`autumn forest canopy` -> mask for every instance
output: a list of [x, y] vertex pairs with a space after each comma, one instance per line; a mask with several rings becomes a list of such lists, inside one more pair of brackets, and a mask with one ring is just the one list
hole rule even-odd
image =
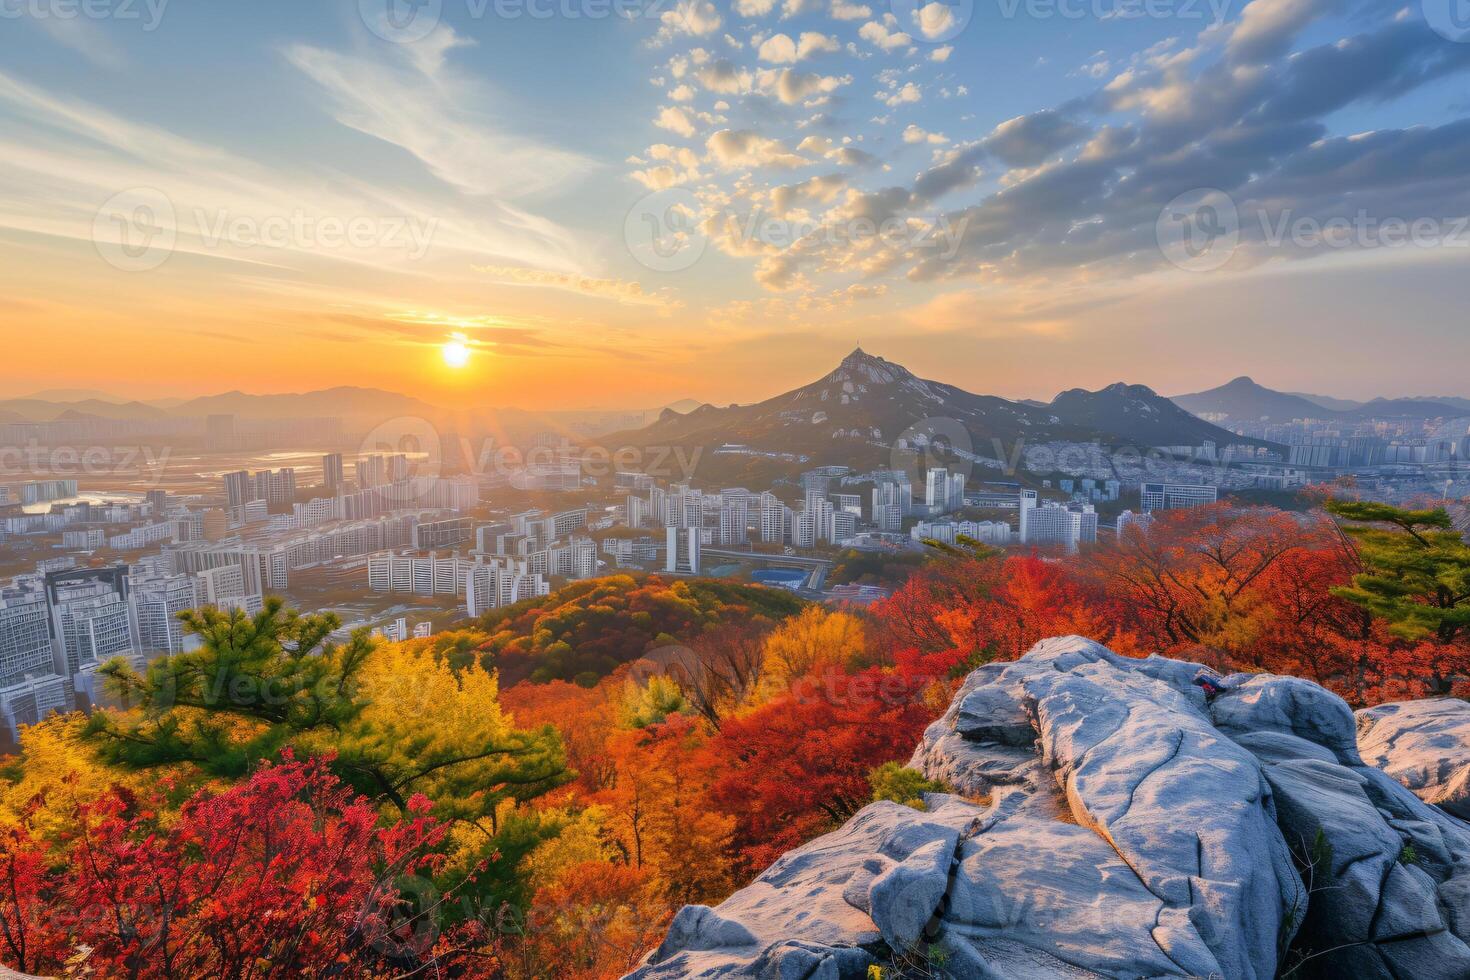
[[1470, 692], [1470, 550], [1443, 512], [1331, 500], [1301, 513], [1224, 505], [1162, 514], [1078, 555], [995, 551], [971, 541], [932, 547], [919, 565], [848, 558], [852, 578], [905, 575], [891, 598], [865, 609], [811, 605], [781, 590], [723, 581], [621, 576], [580, 582], [428, 639], [386, 644], [361, 632], [334, 644], [335, 615], [298, 613], [271, 599], [257, 616], [205, 608], [184, 615], [198, 649], [156, 661], [140, 674], [119, 660], [105, 669], [111, 707], [33, 725], [0, 772], [0, 962], [26, 973], [148, 977], [427, 976], [602, 978], [622, 975], [659, 939], [684, 903], [716, 904], [787, 850], [835, 827], [877, 797], [919, 807], [930, 784], [901, 764], [971, 669], [1019, 657], [1041, 638], [1080, 633], [1127, 655], [1165, 654], [1231, 672], [1272, 672], [1312, 678], [1356, 705]]

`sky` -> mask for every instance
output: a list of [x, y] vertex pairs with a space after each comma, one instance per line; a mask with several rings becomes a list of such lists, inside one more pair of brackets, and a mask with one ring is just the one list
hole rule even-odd
[[890, 0], [190, 0], [0, 0], [0, 397], [65, 387], [156, 399], [226, 391], [283, 392], [355, 384], [411, 393], [431, 403], [535, 408], [650, 407], [689, 397], [720, 404], [757, 400], [820, 377], [855, 345], [971, 391], [1024, 398], [1127, 380], [1176, 395], [1248, 374], [1270, 387], [1343, 396], [1469, 395], [1466, 266], [1470, 251], [1470, 26], [1452, 18], [1454, 0], [1397, 5], [1379, 0]]

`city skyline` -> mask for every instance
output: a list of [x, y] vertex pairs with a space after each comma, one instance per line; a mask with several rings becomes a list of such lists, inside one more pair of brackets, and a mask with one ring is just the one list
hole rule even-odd
[[[1174, 395], [1249, 374], [1273, 388], [1349, 397], [1463, 394], [1458, 369], [1470, 347], [1458, 320], [1467, 159], [1464, 81], [1470, 50], [1437, 20], [1435, 2], [1372, 9], [1336, 0], [1156, 4], [1134, 17], [1095, 5], [1004, 2], [934, 5], [756, 0], [620, 8], [439, 2], [412, 7], [406, 28], [386, 19], [389, 1], [276, 7], [274, 17], [156, 3], [90, 5], [91, 17], [32, 2], [6, 16], [0, 82], [0, 287], [7, 353], [0, 388], [8, 398], [47, 388], [106, 388], [126, 397], [301, 391], [358, 383], [452, 405], [631, 409], [675, 401], [748, 402], [803, 381], [857, 341], [925, 376], [1015, 399], [1128, 380]], [[1181, 256], [1170, 237], [1180, 210], [1207, 258]], [[1384, 360], [1387, 330], [1435, 357]]]

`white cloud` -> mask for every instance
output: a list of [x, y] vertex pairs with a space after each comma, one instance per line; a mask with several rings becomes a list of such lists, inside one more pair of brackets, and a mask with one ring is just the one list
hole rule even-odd
[[705, 141], [709, 158], [725, 169], [748, 168], [767, 166], [787, 169], [805, 165], [808, 161], [790, 150], [778, 140], [766, 137], [752, 130], [727, 130], [716, 131]]
[[829, 203], [847, 186], [847, 178], [840, 173], [810, 178], [795, 184], [778, 186], [771, 191], [771, 203], [773, 212], [780, 216], [784, 216], [795, 206], [810, 201]]
[[665, 106], [660, 108], [659, 114], [654, 118], [654, 125], [686, 137], [694, 136], [696, 128], [688, 112], [681, 107], [673, 106]]
[[735, 12], [744, 17], [753, 18], [765, 16], [773, 10], [776, 4], [776, 0], [736, 0], [734, 7]]
[[904, 142], [911, 144], [920, 143], [943, 144], [948, 142], [948, 138], [941, 134], [927, 131], [914, 124], [910, 124], [904, 130], [902, 136]]
[[906, 82], [900, 87], [890, 92], [877, 92], [877, 98], [891, 108], [902, 104], [919, 102], [921, 97], [921, 88], [913, 82]]
[[798, 152], [818, 155], [826, 159], [847, 167], [868, 167], [878, 162], [876, 158], [862, 150], [850, 144], [850, 137], [844, 137], [844, 145], [836, 145], [828, 136], [806, 136], [797, 147]]
[[759, 45], [759, 56], [763, 61], [776, 64], [789, 64], [802, 60], [815, 54], [837, 52], [841, 45], [834, 39], [819, 32], [808, 32], [801, 34], [798, 42], [783, 33], [774, 34]]
[[754, 80], [751, 73], [724, 59], [720, 59], [696, 70], [695, 77], [706, 90], [717, 93], [731, 95], [743, 94], [751, 92]]
[[763, 41], [759, 47], [759, 56], [761, 60], [771, 63], [793, 63], [798, 59], [796, 43], [786, 34], [778, 33]]
[[761, 92], [774, 95], [782, 102], [789, 105], [817, 96], [827, 95], [839, 88], [851, 83], [852, 76], [824, 76], [812, 73], [806, 73], [788, 69], [767, 69], [759, 72], [755, 80], [756, 87]]
[[870, 7], [862, 4], [850, 2], [850, 0], [832, 0], [830, 11], [831, 15], [834, 19], [843, 21], [869, 18], [873, 15]]
[[[701, 178], [698, 153], [689, 148], [660, 143], [649, 147], [645, 155], [652, 164], [642, 169], [633, 171], [630, 176], [650, 190], [659, 190], [693, 181]], [[644, 163], [642, 159], [634, 158], [633, 162]]]
[[912, 39], [907, 33], [891, 31], [888, 25], [879, 21], [868, 21], [859, 30], [859, 36], [870, 43], [884, 51], [892, 51], [912, 47], [913, 43]]
[[723, 22], [716, 7], [710, 0], [679, 0], [674, 9], [666, 11], [660, 15], [661, 29], [653, 40], [654, 45], [666, 44], [679, 34], [684, 34], [703, 37], [713, 33], [719, 29]]
[[941, 63], [947, 61], [950, 55], [953, 51], [953, 47], [949, 45], [946, 45], [935, 48], [930, 54], [928, 58], [932, 61]]

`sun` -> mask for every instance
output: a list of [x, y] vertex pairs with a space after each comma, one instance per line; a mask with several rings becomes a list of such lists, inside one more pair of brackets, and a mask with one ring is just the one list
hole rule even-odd
[[471, 355], [470, 349], [467, 345], [463, 336], [457, 334], [452, 336], [450, 340], [444, 343], [441, 348], [441, 352], [444, 362], [449, 367], [455, 369], [463, 368], [468, 362]]

